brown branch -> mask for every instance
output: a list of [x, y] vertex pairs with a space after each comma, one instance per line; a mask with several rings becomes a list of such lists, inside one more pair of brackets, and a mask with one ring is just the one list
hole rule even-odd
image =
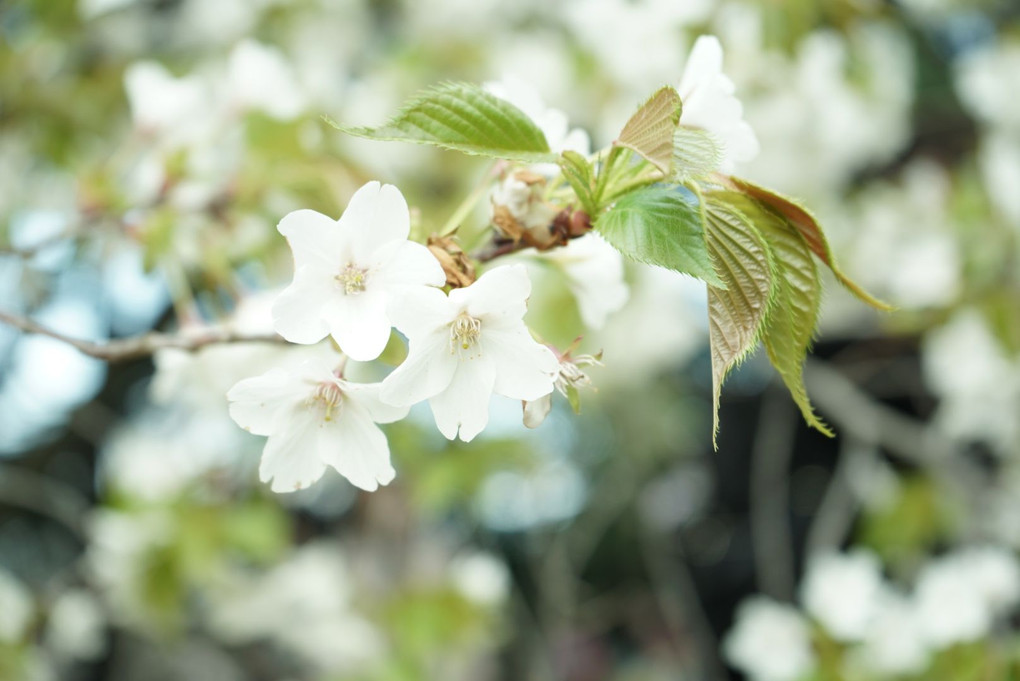
[[275, 334], [244, 334], [228, 328], [215, 326], [183, 331], [177, 334], [152, 333], [100, 343], [75, 338], [53, 330], [30, 319], [0, 311], [0, 321], [24, 332], [42, 335], [61, 341], [74, 347], [85, 355], [112, 363], [121, 362], [149, 356], [162, 349], [176, 349], [193, 352], [212, 344], [247, 342], [266, 343], [286, 343], [284, 339]]
[[515, 242], [511, 240], [500, 239], [496, 238], [481, 248], [469, 255], [470, 258], [480, 263], [484, 263], [508, 254], [529, 248], [530, 246], [522, 241]]
[[0, 245], [0, 255], [6, 255], [13, 256], [22, 260], [30, 260], [42, 251], [49, 247], [74, 238], [73, 234], [64, 231], [49, 237], [29, 247], [17, 247], [11, 244]]

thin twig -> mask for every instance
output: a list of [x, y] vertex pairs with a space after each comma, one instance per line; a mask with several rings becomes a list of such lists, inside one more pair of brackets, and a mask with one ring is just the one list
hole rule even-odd
[[505, 161], [497, 161], [482, 175], [477, 185], [473, 190], [455, 210], [438, 232], [439, 236], [446, 236], [457, 230], [489, 188], [493, 180], [498, 177], [506, 166]]
[[48, 237], [29, 247], [18, 247], [11, 244], [0, 245], [0, 255], [11, 255], [23, 260], [30, 260], [38, 254], [49, 247], [60, 243], [66, 240], [73, 238], [74, 235], [65, 230], [55, 235]]
[[851, 478], [853, 468], [863, 461], [874, 461], [879, 456], [878, 449], [874, 444], [863, 443], [852, 436], [846, 435], [842, 439], [837, 463], [822, 500], [818, 507], [808, 533], [805, 552], [807, 556], [838, 550], [851, 531], [855, 516], [859, 508], [859, 500], [852, 487]]
[[75, 338], [53, 330], [30, 319], [0, 311], [0, 321], [24, 332], [42, 335], [58, 340], [74, 347], [85, 355], [112, 363], [121, 362], [149, 356], [162, 349], [176, 349], [192, 352], [213, 344], [248, 342], [265, 343], [286, 343], [284, 339], [275, 334], [244, 334], [229, 328], [213, 326], [183, 331], [177, 334], [152, 333], [100, 343]]
[[656, 603], [662, 614], [664, 623], [668, 629], [678, 662], [687, 667], [684, 655], [685, 643], [692, 638], [697, 644], [693, 666], [689, 678], [705, 681], [721, 681], [728, 677], [718, 655], [718, 644], [702, 602], [682, 548], [678, 551], [646, 522], [639, 519], [637, 528], [639, 535], [641, 554], [651, 586], [656, 596]]
[[833, 367], [817, 360], [808, 360], [805, 364], [805, 377], [808, 388], [819, 408], [839, 430], [863, 444], [878, 447], [887, 453], [922, 468], [949, 491], [957, 493], [962, 504], [977, 497], [975, 491], [983, 488], [984, 474], [978, 465], [962, 456], [958, 447], [935, 427], [894, 409], [876, 400]]
[[62, 524], [81, 540], [85, 540], [85, 521], [90, 505], [89, 500], [76, 489], [51, 477], [44, 477], [33, 471], [20, 467], [0, 463], [0, 505], [8, 505], [25, 509], [53, 519]]
[[923, 464], [932, 460], [951, 458], [952, 452], [946, 442], [923, 423], [874, 399], [837, 370], [823, 362], [809, 359], [805, 364], [805, 379], [810, 393], [819, 407], [839, 429], [865, 443], [880, 445], [890, 453], [903, 459], [918, 464]]
[[791, 401], [777, 390], [769, 390], [765, 396], [759, 417], [752, 454], [750, 499], [751, 509], [750, 519], [755, 570], [760, 591], [780, 600], [792, 600], [795, 582], [794, 569], [793, 540], [789, 523], [789, 471], [793, 450], [796, 422]]

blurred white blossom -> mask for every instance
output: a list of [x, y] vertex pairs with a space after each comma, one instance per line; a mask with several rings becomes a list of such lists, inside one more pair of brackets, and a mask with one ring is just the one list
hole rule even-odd
[[862, 550], [845, 553], [830, 553], [814, 556], [809, 561], [806, 575], [801, 587], [801, 599], [807, 612], [825, 628], [836, 639], [842, 641], [856, 641], [862, 639], [872, 626], [883, 590], [881, 566], [876, 556]]
[[988, 125], [1020, 132], [1020, 102], [1013, 94], [1020, 85], [1020, 42], [1004, 42], [984, 46], [964, 55], [955, 65], [956, 87], [962, 102], [975, 116]]
[[815, 665], [815, 656], [812, 649], [808, 623], [796, 609], [762, 596], [755, 596], [746, 600], [737, 608], [735, 625], [727, 634], [723, 642], [723, 651], [728, 662], [754, 681], [795, 681], [807, 675]]
[[1016, 418], [1020, 405], [1020, 367], [1008, 357], [977, 310], [963, 309], [955, 314], [943, 327], [934, 329], [925, 336], [922, 352], [924, 374], [928, 384], [941, 399], [934, 419], [939, 428], [955, 439], [983, 441], [992, 444], [1002, 453], [1010, 452], [1020, 433], [1020, 425]]
[[916, 590], [918, 616], [923, 636], [932, 646], [941, 647], [978, 640], [990, 634], [995, 618], [1012, 608], [1020, 596], [1020, 569], [1015, 555], [1007, 550], [988, 547], [983, 549], [967, 549], [938, 558], [925, 566], [919, 575]]
[[60, 594], [51, 607], [47, 621], [46, 638], [47, 647], [61, 657], [85, 660], [94, 660], [103, 654], [107, 648], [105, 628], [106, 618], [101, 606], [91, 592], [83, 589], [71, 589]]
[[343, 551], [334, 542], [321, 541], [308, 544], [295, 551], [289, 558], [266, 574], [239, 579], [214, 593], [209, 622], [219, 637], [234, 643], [256, 642], [268, 638], [312, 663], [322, 670], [334, 673], [359, 668], [380, 658], [385, 650], [384, 638], [376, 628], [354, 610], [351, 602], [356, 586]]
[[856, 652], [857, 656], [856, 663], [866, 669], [885, 674], [911, 674], [923, 671], [929, 662], [930, 650], [922, 634], [918, 613], [909, 599], [887, 588], [878, 596], [874, 618], [864, 634], [862, 646]]
[[291, 120], [303, 111], [306, 101], [295, 74], [281, 51], [249, 39], [240, 42], [231, 52], [228, 64], [228, 81], [233, 105], [262, 111], [272, 117], [282, 120]]
[[135, 126], [143, 133], [156, 136], [167, 144], [173, 146], [191, 143], [206, 132], [213, 105], [212, 91], [208, 84], [201, 76], [193, 75], [177, 78], [158, 62], [142, 61], [131, 65], [124, 74], [125, 87]]
[[456, 556], [450, 563], [450, 574], [453, 584], [462, 595], [474, 602], [484, 606], [496, 606], [506, 599], [509, 589], [510, 577], [505, 564], [493, 555], [482, 552], [474, 552]]
[[13, 575], [4, 570], [0, 569], [0, 643], [18, 643], [27, 630], [35, 613], [35, 607], [31, 593], [22, 582]]

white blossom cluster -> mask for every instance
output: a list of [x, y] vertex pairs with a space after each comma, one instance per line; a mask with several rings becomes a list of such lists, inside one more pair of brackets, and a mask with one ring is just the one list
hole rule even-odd
[[[319, 480], [329, 465], [358, 487], [371, 492], [395, 478], [387, 440], [379, 425], [404, 419], [413, 405], [427, 400], [439, 431], [449, 439], [472, 440], [486, 428], [492, 394], [523, 401], [525, 426], [537, 427], [550, 411], [552, 391], [567, 392], [590, 383], [581, 366], [600, 363], [596, 357], [559, 353], [536, 341], [524, 320], [533, 284], [523, 264], [496, 265], [468, 285], [443, 292], [449, 276], [431, 250], [409, 239], [411, 221], [407, 203], [397, 187], [370, 182], [359, 189], [338, 221], [309, 209], [286, 214], [277, 227], [294, 253], [294, 277], [272, 305], [273, 329], [289, 342], [313, 346], [329, 336], [342, 355], [334, 361], [309, 360], [294, 368], [277, 367], [236, 384], [228, 393], [231, 418], [251, 433], [268, 437], [259, 474], [277, 493], [302, 489]], [[680, 124], [707, 132], [719, 147], [718, 170], [731, 173], [736, 163], [749, 161], [758, 152], [758, 141], [746, 121], [732, 81], [722, 72], [722, 47], [717, 39], [708, 35], [696, 41], [678, 88], [685, 105]], [[598, 328], [628, 300], [621, 256], [594, 234], [586, 234], [547, 254], [530, 254], [560, 267], [577, 299], [582, 318], [589, 327]], [[507, 173], [490, 198], [495, 212], [501, 209], [520, 230], [540, 235], [560, 210], [543, 191], [547, 180], [558, 174], [557, 166], [546, 164]], [[570, 128], [566, 113], [546, 107], [530, 85], [511, 77], [486, 85], [490, 92], [519, 106], [542, 130], [552, 149], [590, 153], [590, 140], [583, 130]], [[395, 329], [408, 340], [408, 357], [379, 383], [356, 383], [345, 376], [345, 361], [372, 362], [384, 352]]]
[[936, 653], [956, 645], [981, 641], [994, 636], [997, 626], [1020, 604], [1020, 562], [1013, 552], [993, 545], [959, 549], [931, 561], [919, 570], [912, 593], [906, 593], [884, 579], [879, 558], [865, 550], [815, 555], [810, 561], [799, 592], [802, 609], [761, 596], [752, 596], [738, 607], [735, 624], [724, 641], [724, 652], [729, 663], [756, 681], [794, 681], [809, 677], [820, 661], [818, 646], [823, 639], [840, 645], [844, 673], [874, 678], [888, 678], [923, 673]]
[[444, 293], [445, 274], [438, 260], [422, 245], [409, 241], [410, 217], [403, 195], [394, 186], [371, 182], [357, 191], [339, 221], [306, 209], [286, 215], [279, 227], [295, 254], [294, 282], [282, 292], [273, 307], [274, 329], [288, 341], [310, 345], [330, 336], [344, 356], [364, 363], [380, 357], [395, 327], [408, 339], [409, 351], [405, 361], [381, 383], [355, 383], [344, 378], [343, 367], [310, 360], [295, 370], [277, 368], [238, 383], [229, 392], [231, 418], [250, 432], [268, 437], [260, 471], [276, 492], [302, 489], [320, 478], [328, 464], [361, 489], [372, 490], [393, 480], [388, 443], [378, 424], [404, 419], [412, 405], [428, 399], [439, 430], [449, 439], [471, 440], [486, 427], [490, 397], [497, 394], [524, 401], [539, 399], [553, 391], [560, 364], [553, 351], [534, 340], [523, 320], [532, 286], [523, 265], [494, 267], [469, 286]]

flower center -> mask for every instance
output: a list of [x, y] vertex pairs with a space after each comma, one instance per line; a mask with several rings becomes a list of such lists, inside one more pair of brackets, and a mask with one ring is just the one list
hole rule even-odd
[[319, 383], [314, 392], [309, 400], [310, 404], [321, 406], [324, 411], [324, 421], [331, 421], [335, 412], [339, 411], [341, 407], [343, 398], [343, 394], [341, 390], [335, 383], [329, 382]]
[[366, 288], [367, 274], [368, 270], [365, 268], [361, 268], [352, 263], [348, 263], [340, 273], [335, 277], [339, 287], [343, 289], [345, 295], [352, 295], [363, 292]]
[[481, 322], [479, 319], [469, 316], [466, 312], [462, 312], [450, 325], [450, 342], [451, 352], [457, 352], [463, 350], [468, 350], [475, 346], [481, 333]]

